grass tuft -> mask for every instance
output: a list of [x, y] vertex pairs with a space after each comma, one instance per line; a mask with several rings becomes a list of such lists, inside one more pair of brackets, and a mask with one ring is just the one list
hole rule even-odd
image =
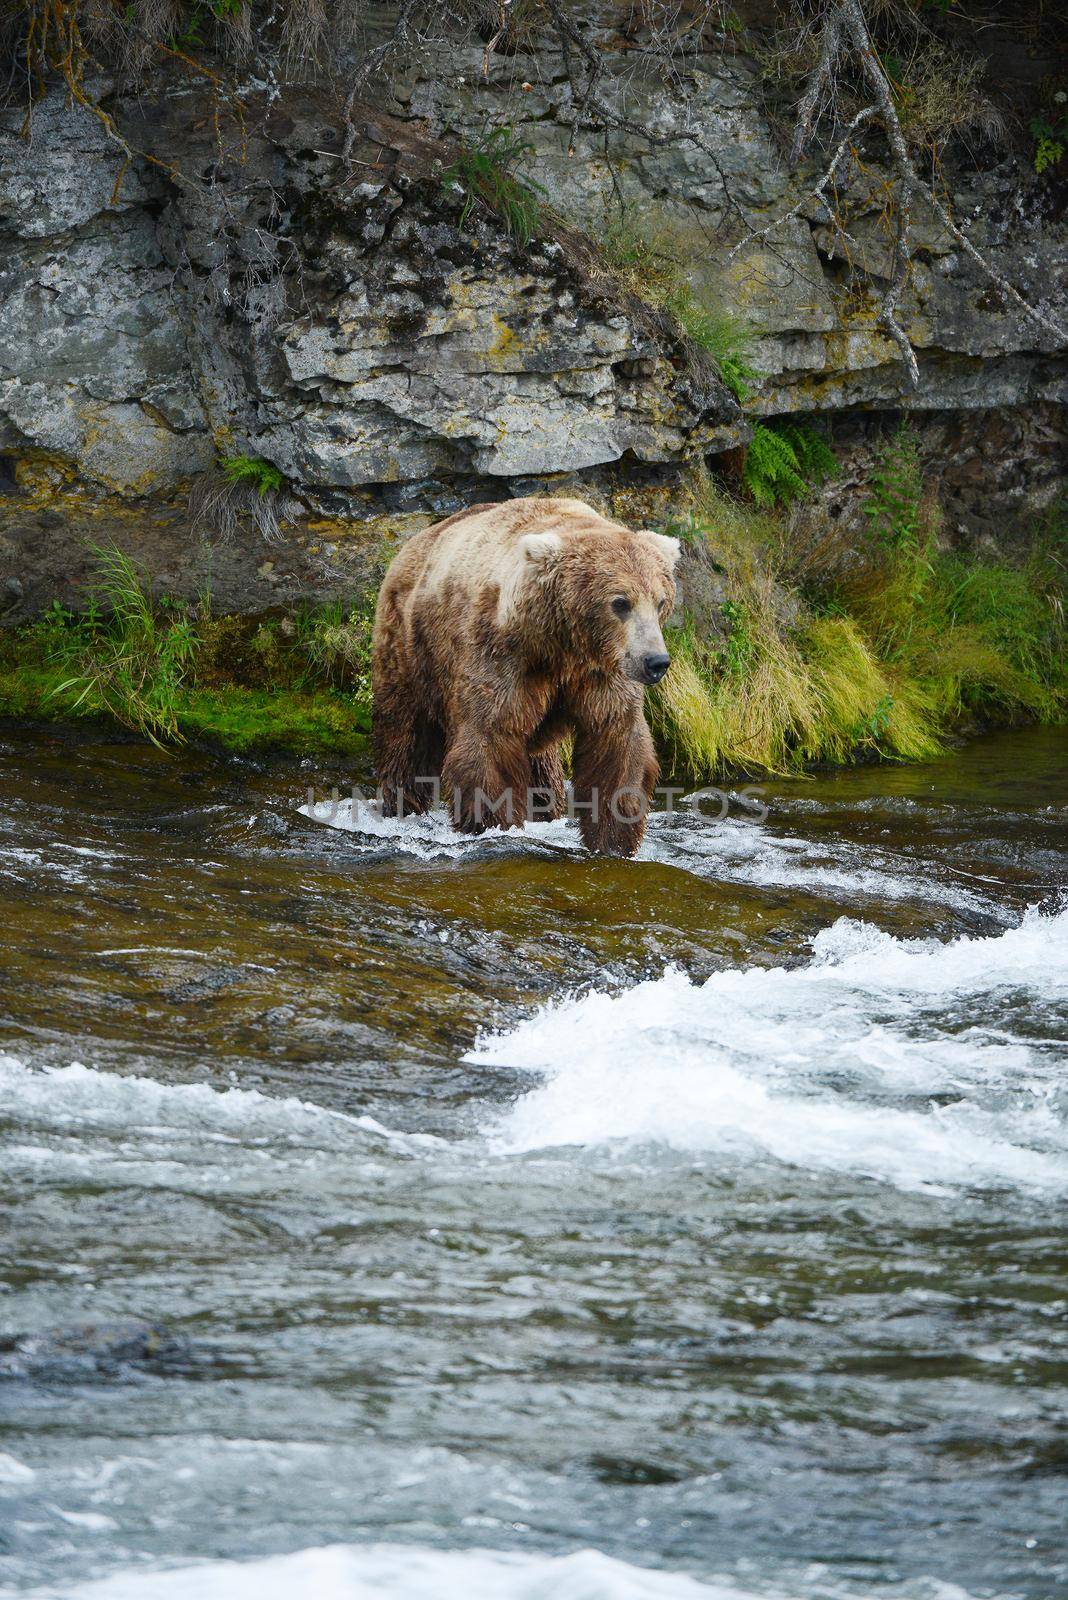
[[176, 712], [177, 699], [193, 665], [197, 646], [194, 624], [183, 608], [151, 603], [128, 556], [114, 546], [91, 547], [99, 565], [87, 616], [79, 620], [54, 607], [39, 631], [48, 662], [66, 671], [50, 692], [72, 712], [82, 708], [107, 714], [158, 744], [181, 739]]
[[698, 298], [686, 278], [678, 245], [667, 227], [648, 229], [624, 217], [609, 226], [602, 241], [603, 254], [631, 294], [671, 315], [688, 339], [712, 359], [723, 382], [740, 403], [748, 398], [750, 384], [760, 377], [747, 358], [752, 337], [742, 322], [727, 308], [707, 304]]
[[528, 176], [520, 177], [520, 170], [535, 154], [535, 148], [520, 132], [508, 123], [486, 128], [476, 140], [463, 146], [452, 165], [442, 173], [441, 183], [447, 189], [457, 185], [465, 195], [459, 225], [464, 227], [478, 204], [482, 203], [499, 218], [518, 244], [525, 247], [539, 230], [546, 191], [541, 184]]
[[874, 471], [866, 549], [845, 549], [848, 534], [819, 525], [811, 540], [793, 539], [768, 513], [746, 508], [705, 482], [689, 521], [689, 542], [706, 541], [725, 577], [727, 595], [720, 607], [718, 638], [686, 617], [671, 638], [672, 669], [650, 699], [651, 715], [668, 764], [677, 774], [704, 781], [724, 772], [789, 772], [812, 763], [841, 763], [878, 757], [920, 761], [936, 754], [955, 729], [1028, 720], [1054, 721], [1068, 714], [1068, 676], [1061, 568], [1051, 545], [1021, 565], [977, 560], [938, 550], [936, 510], [926, 497], [913, 443], [899, 436], [890, 442]]

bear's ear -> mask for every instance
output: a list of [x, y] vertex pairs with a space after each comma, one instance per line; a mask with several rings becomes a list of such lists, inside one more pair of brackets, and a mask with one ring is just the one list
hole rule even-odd
[[669, 573], [672, 573], [681, 553], [681, 544], [679, 539], [650, 530], [641, 530], [641, 536], [652, 543], [666, 563]]
[[558, 534], [551, 532], [525, 534], [519, 541], [519, 548], [525, 560], [535, 564], [542, 564], [559, 554], [562, 548], [562, 541]]

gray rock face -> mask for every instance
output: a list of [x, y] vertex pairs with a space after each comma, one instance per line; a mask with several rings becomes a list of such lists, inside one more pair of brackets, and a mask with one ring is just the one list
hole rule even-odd
[[[624, 208], [627, 225], [659, 238], [684, 262], [698, 299], [736, 315], [752, 334], [751, 360], [763, 375], [754, 409], [766, 414], [908, 404], [913, 409], [975, 408], [1064, 400], [1068, 355], [1042, 327], [1003, 299], [931, 212], [918, 202], [911, 227], [917, 266], [903, 304], [903, 320], [919, 356], [923, 383], [911, 393], [896, 347], [876, 326], [877, 299], [889, 272], [893, 241], [882, 213], [879, 164], [868, 160], [863, 176], [840, 172], [842, 205], [849, 210], [851, 282], [836, 234], [811, 202], [800, 217], [772, 227], [803, 199], [822, 168], [817, 157], [806, 171], [791, 175], [762, 110], [758, 68], [741, 56], [710, 52], [693, 60], [672, 91], [644, 82], [627, 56], [605, 51], [606, 97], [654, 133], [675, 135], [665, 146], [614, 134], [606, 147], [603, 134], [570, 129], [571, 95], [562, 60], [493, 58], [485, 82], [481, 50], [453, 53], [448, 71], [419, 70], [398, 91], [404, 103], [434, 129], [465, 127], [474, 135], [495, 119], [515, 121], [538, 154], [531, 168], [558, 209], [595, 232]], [[984, 172], [962, 174], [950, 197], [950, 209], [989, 262], [1037, 306], [1064, 320], [1068, 313], [1068, 226], [1043, 220], [1042, 186], [1008, 157]], [[749, 231], [770, 229], [766, 236], [731, 253]], [[709, 151], [684, 136], [699, 128]], [[536, 85], [528, 96], [514, 90], [526, 78]]]
[[[7, 122], [0, 206], [8, 251], [0, 286], [0, 447], [34, 447], [68, 458], [86, 478], [126, 497], [167, 492], [210, 467], [217, 454], [261, 453], [311, 496], [425, 478], [510, 477], [582, 470], [630, 455], [647, 463], [669, 463], [713, 445], [738, 408], [722, 384], [688, 379], [680, 352], [657, 340], [620, 306], [592, 290], [558, 244], [540, 240], [522, 248], [489, 219], [461, 225], [462, 195], [446, 193], [439, 179], [396, 172], [338, 193], [317, 154], [337, 131], [304, 102], [272, 108], [253, 141], [239, 185], [184, 192], [147, 163], [116, 190], [118, 152], [94, 118], [60, 107], [57, 97], [39, 109], [30, 146], [14, 137], [14, 117]], [[147, 132], [188, 169], [200, 167], [195, 139], [165, 119]]]
[[[0, 457], [0, 612], [10, 621], [85, 580], [85, 535], [122, 537], [160, 585], [195, 593], [207, 570], [226, 603], [252, 608], [335, 587], [356, 569], [345, 527], [361, 522], [405, 528], [480, 498], [537, 492], [550, 482], [593, 495], [608, 473], [637, 481], [745, 441], [749, 424], [710, 366], [699, 374], [673, 336], [558, 240], [518, 245], [482, 207], [462, 219], [463, 198], [442, 177], [456, 150], [436, 137], [515, 120], [535, 152], [529, 172], [556, 210], [596, 238], [622, 212], [628, 227], [662, 243], [685, 266], [697, 302], [746, 326], [760, 380], [752, 385], [748, 416], [900, 409], [958, 419], [1011, 409], [1019, 424], [996, 434], [1014, 455], [998, 479], [1000, 504], [1024, 507], [1056, 490], [1068, 357], [1039, 326], [1002, 301], [931, 214], [913, 218], [918, 254], [902, 316], [920, 355], [921, 390], [910, 394], [896, 349], [877, 326], [878, 295], [890, 269], [888, 242], [876, 206], [855, 205], [850, 271], [825, 216], [802, 213], [731, 255], [747, 228], [768, 228], [800, 198], [805, 180], [789, 173], [761, 107], [756, 68], [737, 55], [696, 56], [671, 90], [642, 77], [627, 54], [606, 51], [603, 93], [669, 144], [577, 127], [562, 61], [483, 55], [481, 49], [419, 60], [393, 88], [392, 114], [364, 106], [354, 168], [339, 165], [339, 107], [307, 89], [249, 98], [241, 137], [222, 134], [188, 85], [161, 85], [119, 109], [131, 145], [190, 175], [183, 185], [151, 161], [126, 159], [98, 121], [56, 93], [34, 107], [30, 141], [21, 138], [22, 110], [0, 114]], [[1068, 232], [1042, 220], [1019, 171], [1008, 164], [959, 182], [952, 205], [988, 258], [1040, 304], [1065, 316]], [[254, 577], [231, 551], [192, 560], [201, 538], [184, 507], [190, 484], [236, 454], [262, 455], [282, 470], [298, 506], [277, 561], [258, 535]], [[990, 429], [958, 421], [935, 427], [972, 472]], [[74, 490], [104, 508], [91, 528]], [[982, 486], [960, 488], [962, 522]]]
[[[298, 480], [354, 485], [464, 472], [500, 478], [578, 470], [617, 460], [627, 451], [646, 462], [676, 461], [714, 438], [715, 419], [732, 420], [735, 408], [723, 392], [698, 397], [680, 380], [662, 351], [616, 307], [584, 301], [559, 245], [536, 241], [521, 251], [498, 237], [470, 237], [445, 226], [422, 208], [364, 187], [365, 216], [357, 236], [333, 237], [319, 263], [341, 290], [280, 330], [280, 347], [289, 383], [300, 396], [301, 414], [295, 424], [284, 413], [257, 433], [256, 445]], [[389, 255], [382, 259], [373, 236], [389, 227]]]

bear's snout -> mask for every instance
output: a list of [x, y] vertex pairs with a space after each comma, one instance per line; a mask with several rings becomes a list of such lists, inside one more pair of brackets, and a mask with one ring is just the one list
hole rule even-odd
[[665, 653], [645, 654], [642, 663], [644, 681], [650, 685], [654, 685], [662, 680], [670, 665], [670, 656]]

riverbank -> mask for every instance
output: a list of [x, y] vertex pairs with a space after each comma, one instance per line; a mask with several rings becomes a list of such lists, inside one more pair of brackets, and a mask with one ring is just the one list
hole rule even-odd
[[[681, 538], [680, 599], [669, 640], [675, 662], [663, 686], [649, 696], [649, 712], [666, 769], [694, 781], [885, 759], [928, 760], [952, 738], [994, 728], [1068, 718], [1068, 674], [1064, 602], [1068, 511], [1062, 503], [1035, 524], [1027, 546], [994, 557], [952, 547], [943, 536], [939, 507], [927, 490], [908, 430], [891, 437], [873, 460], [863, 524], [833, 521], [816, 496], [759, 509], [760, 479], [736, 494], [702, 477], [650, 506], [607, 508], [654, 521]], [[103, 717], [165, 746], [199, 740], [239, 754], [277, 752], [367, 762], [371, 721], [370, 653], [376, 590], [366, 582], [327, 604], [275, 608], [255, 616], [215, 615], [208, 590], [194, 602], [148, 591], [129, 556], [113, 544], [94, 547], [96, 574], [80, 612], [55, 602], [43, 616], [0, 633], [0, 716], [57, 720]]]

